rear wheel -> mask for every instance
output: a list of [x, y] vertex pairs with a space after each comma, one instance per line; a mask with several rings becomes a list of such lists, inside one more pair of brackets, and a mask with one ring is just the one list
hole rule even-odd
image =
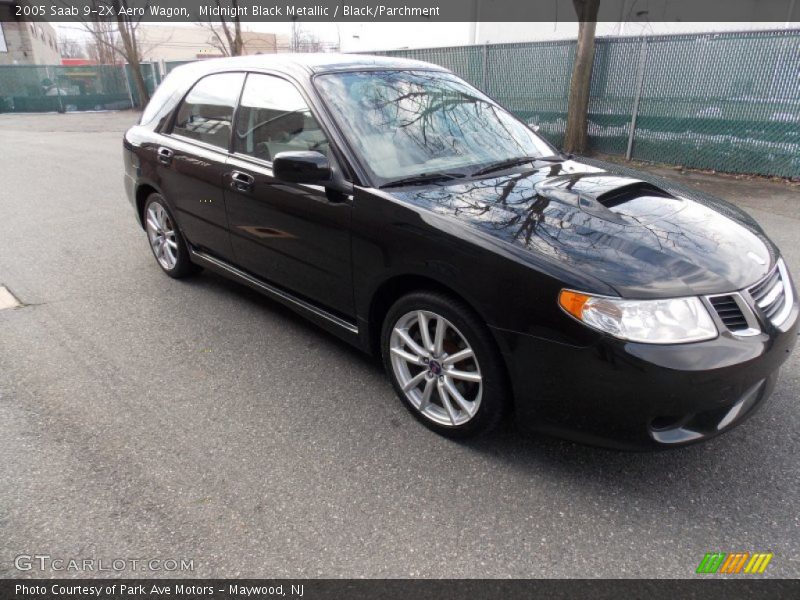
[[196, 272], [200, 269], [190, 261], [188, 248], [166, 203], [161, 195], [154, 193], [147, 198], [144, 210], [145, 227], [152, 252], [162, 270], [172, 278], [181, 278]]
[[397, 393], [416, 417], [434, 431], [452, 437], [468, 437], [488, 431], [500, 421], [507, 409], [506, 389], [502, 364], [489, 332], [476, 316], [462, 303], [443, 294], [431, 292], [416, 292], [399, 299], [388, 312], [382, 332], [382, 352], [384, 365]]

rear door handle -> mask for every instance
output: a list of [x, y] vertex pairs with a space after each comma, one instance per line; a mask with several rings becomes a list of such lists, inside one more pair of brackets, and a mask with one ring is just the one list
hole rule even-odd
[[163, 164], [168, 165], [170, 164], [174, 155], [174, 151], [166, 147], [159, 147], [157, 152], [158, 156], [158, 160]]
[[230, 187], [238, 191], [245, 192], [252, 191], [256, 179], [252, 175], [239, 171], [235, 170], [230, 173], [231, 179]]

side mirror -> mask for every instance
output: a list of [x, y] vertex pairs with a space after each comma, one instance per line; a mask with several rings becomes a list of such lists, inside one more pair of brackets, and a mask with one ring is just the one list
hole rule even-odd
[[527, 125], [533, 132], [537, 132], [540, 130], [540, 126], [538, 124], [532, 123], [527, 123]]
[[323, 185], [329, 183], [332, 178], [331, 166], [327, 157], [320, 152], [312, 151], [289, 151], [277, 153], [273, 159], [273, 173], [276, 178], [284, 182]]

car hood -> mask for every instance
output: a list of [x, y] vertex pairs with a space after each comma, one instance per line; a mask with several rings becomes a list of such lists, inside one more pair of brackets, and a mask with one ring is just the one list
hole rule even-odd
[[493, 247], [503, 246], [535, 267], [546, 263], [551, 274], [556, 266], [565, 282], [597, 279], [623, 297], [646, 298], [722, 293], [744, 288], [764, 277], [777, 258], [777, 250], [753, 219], [729, 203], [634, 170], [597, 161], [569, 160], [502, 176], [390, 191], [396, 199], [424, 208], [423, 218], [428, 211], [469, 228], [461, 233], [480, 233], [476, 239], [490, 240]]

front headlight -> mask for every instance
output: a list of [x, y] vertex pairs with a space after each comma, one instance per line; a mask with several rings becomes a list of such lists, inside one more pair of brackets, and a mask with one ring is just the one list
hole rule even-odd
[[696, 297], [650, 300], [629, 300], [589, 295], [569, 290], [561, 290], [559, 297], [559, 304], [566, 312], [587, 325], [622, 339], [637, 342], [659, 344], [669, 344], [701, 341], [715, 338], [718, 334], [716, 327], [703, 303]]

